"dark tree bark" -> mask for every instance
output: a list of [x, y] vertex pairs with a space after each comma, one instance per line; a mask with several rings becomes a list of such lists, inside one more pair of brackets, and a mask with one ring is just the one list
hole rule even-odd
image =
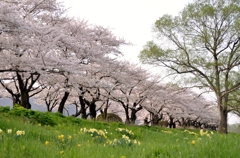
[[138, 108], [137, 107], [138, 104], [135, 102], [133, 104], [133, 108], [131, 108], [131, 116], [130, 120], [131, 118], [131, 123], [134, 124], [135, 124], [135, 122], [137, 118], [136, 114], [138, 114], [136, 113], [142, 109], [142, 107], [140, 104]]
[[[31, 73], [29, 77], [25, 79], [24, 80], [22, 76], [21, 76], [19, 72], [16, 72], [17, 79], [19, 92], [20, 92], [20, 105], [24, 107], [24, 108], [31, 109], [30, 98], [29, 93], [32, 91], [36, 90], [38, 88], [33, 88], [33, 86], [39, 78], [40, 76], [40, 74], [36, 73]], [[18, 101], [19, 94], [17, 94], [16, 96], [15, 94], [15, 99], [17, 100], [13, 100], [18, 102], [19, 100]], [[31, 95], [32, 96], [40, 92], [41, 90]], [[17, 85], [16, 86], [17, 88]]]
[[174, 118], [171, 116], [170, 115], [169, 122], [169, 128], [176, 128], [176, 125], [174, 121], [173, 122]]
[[63, 113], [63, 110], [66, 102], [70, 93], [70, 92], [65, 91], [64, 95], [59, 105], [58, 112]]
[[81, 107], [80, 112], [81, 116], [83, 119], [87, 119], [86, 106], [86, 102], [85, 104], [83, 96], [79, 96], [80, 105]]
[[29, 99], [30, 99], [29, 94], [27, 90], [23, 89], [22, 91], [21, 89], [21, 101], [20, 105], [24, 106], [24, 108], [31, 109], [31, 105]]
[[219, 132], [222, 133], [227, 134], [228, 133], [227, 130], [227, 116], [228, 112], [226, 107], [223, 107], [221, 106], [219, 111], [220, 115], [221, 120], [220, 118], [219, 128]]
[[90, 117], [91, 119], [95, 119], [96, 117], [96, 105], [94, 100], [93, 102], [91, 102], [89, 107]]
[[125, 123], [127, 124], [131, 124], [131, 121], [129, 115], [128, 106], [123, 106], [125, 113], [126, 119]]

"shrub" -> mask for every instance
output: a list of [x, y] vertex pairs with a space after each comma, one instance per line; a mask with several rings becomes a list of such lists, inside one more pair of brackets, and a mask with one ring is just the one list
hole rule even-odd
[[22, 106], [15, 106], [9, 113], [16, 116], [27, 117], [31, 117], [29, 116], [34, 115], [35, 111], [21, 107]]
[[27, 118], [29, 119], [31, 123], [40, 123], [42, 125], [48, 125], [53, 126], [57, 124], [57, 120], [59, 119], [55, 118], [57, 119], [54, 119], [54, 115], [56, 117], [59, 117], [59, 115], [55, 115], [51, 113], [47, 112], [32, 111], [34, 110], [24, 108], [20, 106], [16, 106], [11, 110], [10, 109], [9, 114], [22, 117]]
[[158, 124], [162, 127], [168, 127], [169, 124], [168, 121], [159, 121], [159, 123]]
[[0, 107], [0, 112], [6, 113], [10, 111], [10, 107], [8, 106], [3, 106], [5, 107]]
[[38, 122], [36, 123], [40, 123], [42, 125], [48, 125], [52, 126], [57, 125], [57, 118], [54, 119], [54, 115], [50, 114], [52, 113], [46, 112], [36, 112], [35, 115], [34, 114], [32, 118], [33, 118]]
[[108, 113], [106, 119], [104, 119], [104, 114], [102, 114], [98, 115], [97, 120], [100, 121], [115, 122], [122, 122], [122, 119], [117, 115], [113, 113]]

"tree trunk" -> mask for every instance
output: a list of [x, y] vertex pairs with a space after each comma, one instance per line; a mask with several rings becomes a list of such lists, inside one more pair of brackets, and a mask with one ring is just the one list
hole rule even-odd
[[83, 119], [87, 119], [86, 107], [85, 104], [83, 96], [79, 96], [79, 100], [81, 108], [80, 110], [81, 118]]
[[173, 121], [174, 118], [170, 116], [169, 121], [169, 128], [176, 128], [176, 125]]
[[104, 108], [103, 115], [104, 120], [108, 119], [107, 118], [108, 108], [107, 106]]
[[95, 101], [92, 101], [90, 104], [89, 108], [90, 116], [91, 119], [95, 119], [96, 117], [96, 106]]
[[136, 114], [137, 112], [138, 111], [134, 108], [132, 108], [131, 111], [131, 116], [130, 121], [131, 119], [131, 124], [135, 124], [135, 122], [137, 118]]
[[31, 109], [31, 105], [29, 101], [29, 96], [28, 92], [24, 91], [26, 90], [21, 90], [21, 104], [19, 104], [25, 108], [30, 109]]
[[219, 129], [219, 133], [226, 134], [228, 133], [227, 126], [227, 116], [228, 112], [227, 111], [227, 107], [223, 106], [220, 105], [219, 108], [219, 112], [220, 116], [219, 121], [220, 119], [219, 126], [219, 127], [218, 131]]
[[17, 71], [16, 73], [17, 77], [20, 91], [21, 95], [21, 100], [20, 105], [24, 107], [24, 108], [31, 109], [31, 105], [29, 101], [29, 93], [28, 95], [29, 91], [27, 89], [27, 84], [25, 85], [22, 77]]
[[157, 126], [160, 119], [159, 120], [158, 114], [151, 113], [152, 119], [152, 124], [153, 126]]
[[63, 113], [63, 110], [68, 97], [70, 93], [69, 92], [65, 92], [63, 97], [59, 105], [58, 112]]
[[108, 107], [110, 106], [109, 99], [107, 99], [106, 105], [103, 112], [103, 117], [105, 121], [107, 119]]
[[17, 104], [20, 105], [21, 104], [21, 100], [20, 99], [21, 95], [19, 94], [12, 94], [13, 105]]
[[131, 124], [131, 119], [130, 121], [129, 115], [128, 108], [126, 108], [124, 107], [126, 118], [125, 124], [126, 123], [127, 124]]

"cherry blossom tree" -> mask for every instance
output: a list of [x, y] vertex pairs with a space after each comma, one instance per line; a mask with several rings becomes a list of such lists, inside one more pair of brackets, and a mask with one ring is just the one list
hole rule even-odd
[[[68, 81], [68, 74], [77, 73], [81, 70], [82, 65], [89, 61], [93, 62], [101, 62], [104, 57], [109, 53], [116, 54], [120, 54], [118, 47], [125, 42], [113, 36], [109, 30], [100, 26], [88, 25], [86, 22], [77, 20], [67, 17], [64, 7], [59, 3], [54, 0], [43, 0], [45, 1], [27, 0], [20, 1], [8, 0], [0, 4], [2, 8], [0, 12], [1, 23], [0, 25], [1, 33], [0, 37], [1, 59], [1, 68], [0, 72], [9, 72], [10, 78], [15, 79], [15, 84], [18, 88], [18, 92], [17, 97], [21, 99], [20, 104], [27, 108], [31, 108], [29, 101], [29, 92], [33, 90], [37, 84], [38, 79], [42, 76], [57, 72], [61, 75], [65, 75]], [[4, 88], [8, 87], [4, 84], [9, 84], [3, 77], [0, 82]], [[64, 105], [65, 100], [62, 100], [61, 105]], [[65, 93], [66, 99], [68, 95], [67, 90]], [[9, 92], [12, 92], [8, 89], [5, 89]]]

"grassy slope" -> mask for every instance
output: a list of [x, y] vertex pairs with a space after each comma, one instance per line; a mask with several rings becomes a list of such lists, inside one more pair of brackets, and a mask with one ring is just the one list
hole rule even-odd
[[[35, 112], [29, 110], [18, 108], [10, 111], [0, 109], [0, 128], [2, 131], [0, 134], [0, 158], [10, 158], [14, 157], [23, 158], [23, 157], [30, 158], [44, 158], [42, 157], [51, 158], [59, 157], [74, 158], [86, 158], [106, 158], [110, 157], [119, 158], [137, 158], [174, 157], [193, 157], [230, 158], [239, 157], [240, 145], [239, 147], [240, 138], [239, 134], [218, 135], [215, 131], [213, 135], [209, 132], [203, 135], [202, 136], [198, 130], [193, 131], [181, 129], [172, 129], [156, 127], [138, 126], [129, 126], [119, 123], [109, 123], [92, 121], [77, 119], [69, 117], [64, 117], [58, 114]], [[25, 135], [17, 136], [16, 131], [25, 131]], [[125, 134], [129, 139], [121, 137]], [[122, 133], [116, 129], [123, 129]], [[128, 131], [133, 131], [133, 135]], [[8, 129], [13, 131], [9, 133]], [[85, 131], [80, 129], [86, 128]], [[92, 129], [96, 129], [95, 133]]]

